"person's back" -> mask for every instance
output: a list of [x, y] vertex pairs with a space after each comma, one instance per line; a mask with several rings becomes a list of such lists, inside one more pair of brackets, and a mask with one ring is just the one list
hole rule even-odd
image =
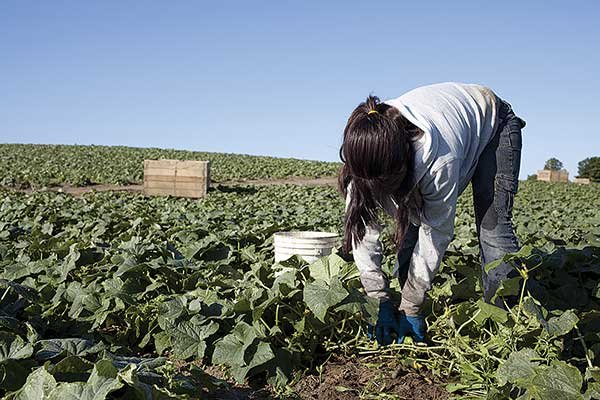
[[431, 137], [418, 139], [422, 141], [431, 141], [431, 147], [415, 160], [417, 171], [431, 165], [434, 160], [438, 164], [457, 158], [460, 160], [460, 185], [461, 191], [465, 188], [471, 178], [479, 157], [490, 140], [497, 124], [497, 97], [490, 89], [480, 85], [449, 82], [420, 87], [410, 91], [395, 99], [386, 100], [385, 103], [396, 107], [404, 117]]
[[[474, 209], [481, 254], [484, 300], [504, 304], [494, 297], [496, 290], [512, 271], [510, 264], [501, 263], [488, 272], [483, 266], [519, 249], [511, 220], [514, 195], [517, 191], [521, 149], [521, 130], [525, 124], [512, 110], [510, 105], [484, 86], [455, 83], [444, 83], [418, 88], [397, 98], [381, 103], [377, 97], [370, 96], [353, 111], [346, 126], [340, 153], [343, 164], [339, 179], [341, 191], [346, 198], [346, 209], [344, 221], [344, 251], [352, 250], [366, 294], [380, 300], [379, 318], [374, 330], [377, 340], [383, 344], [391, 344], [393, 331], [399, 343], [408, 334], [418, 341], [425, 341], [425, 325], [422, 307], [445, 252], [453, 236], [457, 200], [460, 193], [472, 181]], [[382, 270], [383, 250], [379, 237], [382, 231], [378, 215], [379, 208], [384, 208], [395, 218], [397, 254], [396, 270], [402, 289], [400, 304], [395, 303], [389, 289], [389, 279]]]

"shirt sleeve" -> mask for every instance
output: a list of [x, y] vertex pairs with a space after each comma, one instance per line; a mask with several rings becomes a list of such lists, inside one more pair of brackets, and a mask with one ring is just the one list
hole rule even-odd
[[408, 273], [407, 281], [402, 289], [402, 299], [400, 307], [408, 315], [415, 315], [419, 313], [427, 292], [431, 287], [431, 283], [438, 269], [444, 254], [453, 237], [457, 198], [459, 194], [459, 183], [460, 161], [453, 159], [446, 162], [431, 173], [430, 178], [425, 182], [421, 183], [421, 193], [423, 201], [418, 240], [413, 252]]
[[[380, 223], [372, 226], [367, 226], [364, 237], [359, 242], [352, 241], [352, 247], [355, 262], [360, 273], [361, 282], [368, 296], [382, 300], [388, 300], [390, 297], [389, 290], [389, 282], [385, 274], [381, 269], [381, 265], [383, 257], [383, 251], [380, 236], [382, 229]], [[352, 187], [351, 182], [348, 187], [346, 202], [346, 210], [349, 205]]]

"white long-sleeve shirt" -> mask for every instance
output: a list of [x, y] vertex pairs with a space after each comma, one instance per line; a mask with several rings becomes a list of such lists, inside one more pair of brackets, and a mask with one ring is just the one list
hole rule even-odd
[[[400, 306], [409, 316], [418, 313], [453, 235], [457, 198], [470, 182], [481, 154], [491, 139], [498, 124], [497, 110], [499, 99], [490, 89], [479, 85], [456, 83], [441, 83], [415, 89], [395, 99], [384, 101], [389, 105], [396, 107], [404, 117], [425, 133], [412, 144], [415, 152], [414, 171], [414, 180], [423, 203], [411, 220], [420, 225], [417, 243], [412, 254], [406, 283], [402, 290], [402, 301]], [[368, 295], [381, 299], [389, 298], [387, 279], [381, 270], [382, 248], [379, 238], [381, 231], [381, 226], [368, 227], [364, 238], [353, 246], [354, 259], [361, 273], [361, 280]], [[393, 205], [388, 204], [383, 206], [388, 212], [393, 212]]]

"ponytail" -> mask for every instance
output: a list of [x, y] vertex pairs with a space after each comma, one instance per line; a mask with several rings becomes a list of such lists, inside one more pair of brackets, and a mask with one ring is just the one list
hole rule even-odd
[[353, 246], [364, 238], [367, 227], [375, 226], [379, 223], [377, 214], [380, 207], [391, 199], [397, 206], [395, 218], [396, 223], [395, 242], [398, 247], [402, 244], [409, 225], [409, 214], [407, 200], [412, 186], [412, 168], [414, 156], [411, 144], [411, 140], [418, 129], [404, 118], [396, 108], [379, 101], [376, 96], [370, 96], [352, 112], [345, 129], [340, 155], [343, 164], [338, 177], [339, 190], [347, 200], [344, 222], [344, 232], [343, 251], [349, 253]]

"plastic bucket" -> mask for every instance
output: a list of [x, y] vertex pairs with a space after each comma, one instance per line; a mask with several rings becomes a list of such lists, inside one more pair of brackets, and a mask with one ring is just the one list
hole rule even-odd
[[308, 231], [297, 231], [295, 232], [279, 232], [274, 234], [275, 262], [283, 261], [294, 255], [299, 255], [306, 261], [310, 263], [321, 257], [326, 256], [331, 254], [333, 249], [339, 242], [339, 237], [336, 233]]

